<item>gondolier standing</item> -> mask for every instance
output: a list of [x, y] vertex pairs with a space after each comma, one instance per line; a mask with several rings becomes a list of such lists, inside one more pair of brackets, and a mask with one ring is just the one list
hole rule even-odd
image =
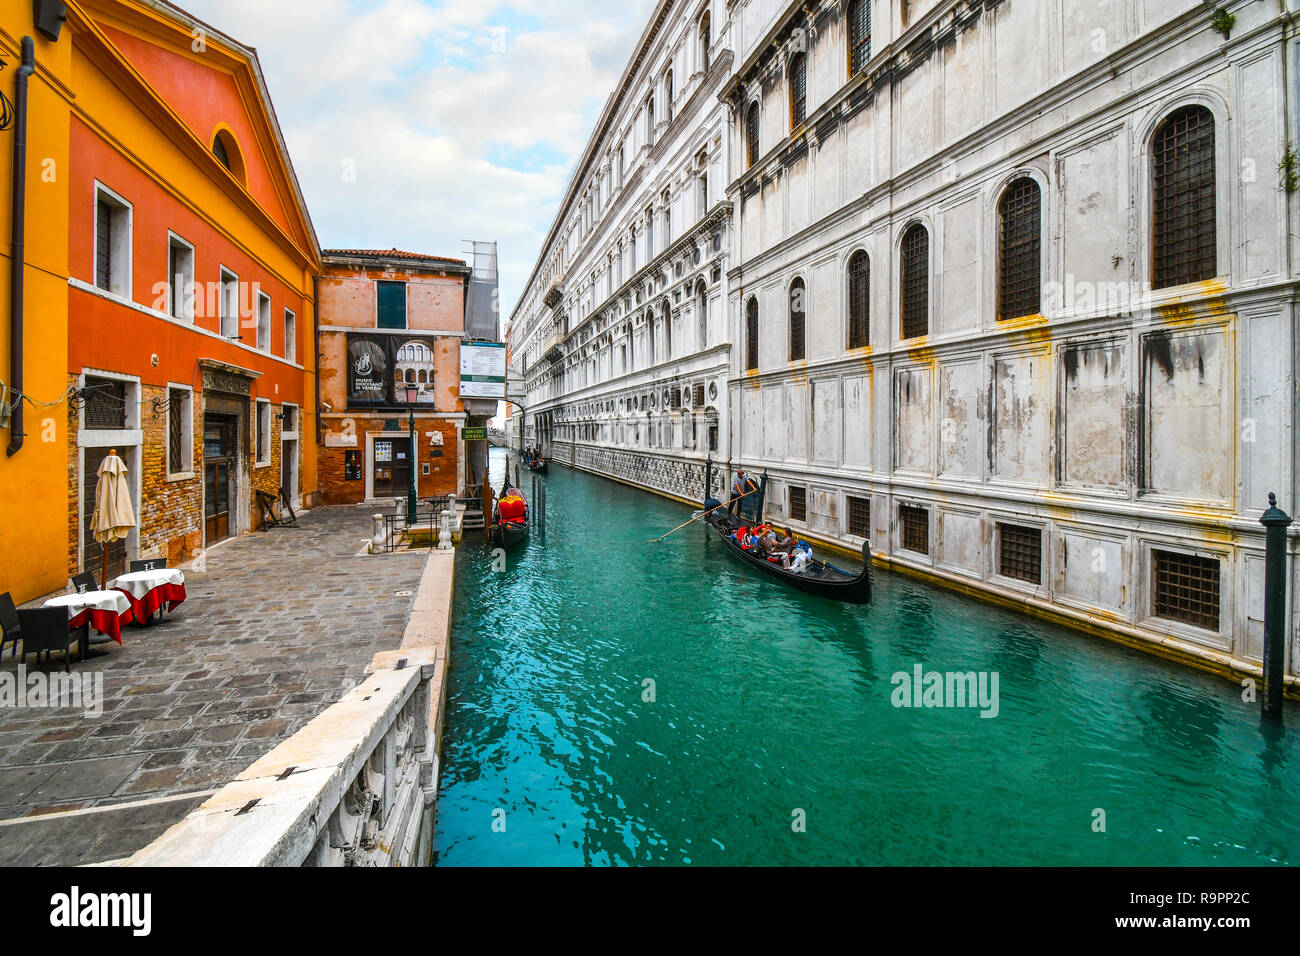
[[731, 493], [727, 508], [728, 512], [734, 515], [738, 515], [738, 508], [743, 508], [741, 501], [746, 492], [746, 484], [748, 483], [743, 469], [738, 469], [731, 488]]

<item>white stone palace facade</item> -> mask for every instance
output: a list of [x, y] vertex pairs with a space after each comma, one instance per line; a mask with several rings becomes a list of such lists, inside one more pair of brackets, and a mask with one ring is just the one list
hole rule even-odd
[[[882, 561], [1117, 634], [1216, 669], [1251, 670], [1263, 654], [1263, 530], [1257, 522], [1274, 491], [1287, 511], [1297, 511], [1296, 261], [1297, 183], [1297, 52], [1290, 0], [834, 0], [679, 3], [661, 2], [596, 133], [510, 328], [530, 391], [526, 433], [577, 466], [692, 499], [702, 457], [770, 474], [768, 511], [813, 538], [856, 549], [866, 539]], [[659, 194], [679, 217], [669, 241], [602, 284], [600, 267], [641, 236]], [[680, 83], [677, 118], [646, 126], [645, 104], [666, 102], [662, 78], [669, 63]], [[631, 159], [624, 191], [599, 193], [620, 146]], [[708, 157], [708, 208], [691, 204], [693, 163]], [[1297, 673], [1297, 564], [1293, 556], [1289, 676]], [[710, 70], [698, 70], [700, 15], [710, 14]], [[690, 341], [699, 289], [708, 308], [707, 332]], [[585, 227], [591, 189], [597, 190], [595, 224]], [[683, 396], [703, 383], [703, 408]], [[654, 340], [671, 327], [671, 354]]]

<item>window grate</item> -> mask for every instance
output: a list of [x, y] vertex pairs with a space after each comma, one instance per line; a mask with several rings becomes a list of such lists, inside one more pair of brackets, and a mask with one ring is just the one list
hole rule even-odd
[[1041, 309], [1041, 191], [1035, 180], [1023, 178], [1008, 186], [1000, 202], [1000, 283], [999, 318], [1004, 319], [1037, 314]]
[[750, 298], [747, 308], [746, 370], [754, 370], [758, 369], [758, 304], [756, 298]]
[[1154, 140], [1154, 217], [1153, 284], [1157, 289], [1214, 278], [1217, 269], [1216, 258], [1215, 132], [1213, 115], [1204, 107], [1194, 106], [1175, 111], [1161, 126]]
[[751, 104], [747, 113], [746, 122], [746, 135], [748, 155], [748, 161], [747, 165], [752, 167], [757, 161], [759, 157], [760, 142], [759, 109], [757, 104]]
[[929, 555], [929, 516], [927, 508], [905, 505], [899, 505], [899, 516], [901, 527], [901, 545], [903, 549], [926, 555]]
[[697, 408], [703, 407], [705, 400], [705, 392], [704, 385], [702, 383], [694, 385], [694, 398], [693, 405]]
[[849, 349], [865, 348], [869, 343], [869, 300], [870, 262], [866, 252], [858, 251], [851, 258], [849, 264]]
[[902, 337], [906, 339], [928, 334], [929, 236], [924, 226], [916, 224], [907, 231], [902, 242]]
[[122, 381], [87, 377], [85, 382], [84, 399], [84, 417], [85, 427], [89, 429], [123, 429], [127, 427], [126, 412], [126, 383]]
[[1220, 625], [1220, 560], [1158, 550], [1153, 550], [1154, 578], [1154, 612], [1156, 616], [1179, 621], [1217, 632]]
[[871, 521], [870, 516], [871, 503], [869, 499], [848, 496], [847, 500], [848, 510], [848, 531], [850, 535], [866, 538], [870, 536]]
[[807, 495], [806, 488], [791, 486], [789, 490], [789, 516], [790, 520], [803, 522], [807, 520]]
[[804, 304], [805, 296], [803, 279], [795, 279], [791, 286], [790, 293], [790, 361], [804, 360], [805, 356], [805, 319]]
[[850, 42], [850, 76], [856, 75], [870, 59], [871, 35], [871, 0], [855, 0], [849, 6], [848, 19]]
[[801, 52], [792, 59], [790, 67], [791, 123], [792, 129], [804, 123], [806, 116], [806, 57]]
[[1000, 575], [1037, 584], [1041, 583], [1042, 551], [1042, 529], [999, 523], [1000, 553]]
[[184, 447], [184, 418], [186, 392], [174, 389], [168, 391], [169, 433], [168, 464], [170, 473], [175, 474], [185, 470], [186, 456]]
[[106, 291], [110, 290], [112, 270], [111, 261], [112, 241], [111, 243], [113, 210], [112, 204], [100, 198], [97, 203], [96, 230], [96, 260], [95, 269], [96, 286]]

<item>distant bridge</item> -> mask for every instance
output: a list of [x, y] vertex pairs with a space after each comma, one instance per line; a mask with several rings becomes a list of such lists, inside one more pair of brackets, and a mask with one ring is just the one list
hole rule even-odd
[[488, 428], [487, 433], [490, 446], [495, 447], [507, 447], [507, 438], [504, 430], [495, 428]]

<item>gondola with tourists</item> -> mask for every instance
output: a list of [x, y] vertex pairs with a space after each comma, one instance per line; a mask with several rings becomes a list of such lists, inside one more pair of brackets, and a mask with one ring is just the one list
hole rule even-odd
[[842, 570], [823, 560], [812, 557], [811, 549], [806, 541], [794, 541], [792, 534], [783, 536], [789, 543], [784, 551], [762, 541], [770, 530], [775, 537], [775, 529], [763, 521], [763, 504], [767, 482], [766, 473], [759, 484], [743, 494], [757, 498], [749, 510], [750, 517], [732, 514], [725, 505], [712, 497], [711, 488], [713, 465], [711, 458], [706, 465], [704, 520], [723, 541], [730, 552], [745, 563], [804, 592], [834, 600], [857, 604], [868, 604], [872, 600], [870, 544], [865, 542], [862, 550], [863, 568], [856, 574]]
[[512, 485], [509, 475], [509, 468], [507, 464], [505, 480], [493, 507], [491, 530], [491, 540], [493, 544], [508, 550], [526, 541], [529, 535], [529, 515], [527, 502], [518, 486], [518, 480]]

